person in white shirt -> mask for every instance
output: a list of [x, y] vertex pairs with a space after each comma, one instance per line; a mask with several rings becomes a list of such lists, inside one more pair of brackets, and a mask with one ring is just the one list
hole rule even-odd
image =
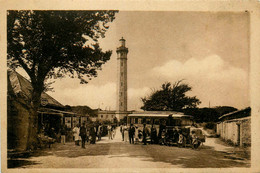
[[109, 139], [112, 139], [112, 128], [110, 124], [107, 126], [108, 135]]
[[79, 145], [79, 143], [81, 140], [81, 138], [79, 134], [80, 134], [80, 129], [78, 123], [73, 129], [73, 133], [75, 144], [75, 145]]
[[127, 142], [129, 137], [128, 132], [128, 126], [127, 128], [126, 123], [123, 128], [124, 136], [124, 141]]

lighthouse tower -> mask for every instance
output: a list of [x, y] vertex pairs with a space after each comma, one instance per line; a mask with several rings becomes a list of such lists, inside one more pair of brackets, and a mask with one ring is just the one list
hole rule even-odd
[[117, 51], [117, 97], [116, 106], [117, 104], [116, 113], [116, 118], [117, 116], [118, 120], [123, 119], [124, 116], [127, 116], [127, 58], [128, 48], [125, 47], [125, 40], [123, 37], [119, 40], [120, 42], [120, 46], [118, 47], [116, 53]]

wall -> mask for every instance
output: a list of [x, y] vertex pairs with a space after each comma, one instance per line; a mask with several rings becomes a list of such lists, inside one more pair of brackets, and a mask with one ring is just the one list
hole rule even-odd
[[104, 121], [108, 120], [113, 122], [114, 118], [115, 117], [116, 117], [115, 113], [109, 113], [103, 112], [99, 112], [98, 115], [97, 119], [103, 121]]
[[242, 135], [241, 133], [243, 144], [241, 145], [246, 146], [250, 146], [251, 144], [251, 119], [245, 119], [247, 120], [243, 120], [241, 125], [242, 127], [241, 126], [242, 130]]
[[[220, 135], [221, 138], [227, 141], [229, 141], [236, 145], [245, 146], [250, 146], [251, 144], [251, 121], [249, 116], [248, 118], [244, 118], [231, 120], [218, 123], [217, 126], [217, 134]], [[238, 132], [240, 130], [240, 136], [237, 135], [239, 135]], [[237, 125], [239, 124], [240, 126]], [[240, 139], [240, 143], [239, 141]], [[239, 127], [239, 130], [238, 129]]]
[[7, 138], [8, 149], [14, 149], [17, 151], [22, 151], [26, 150], [27, 145], [28, 129], [29, 124], [28, 120], [29, 116], [29, 112], [28, 109], [18, 102], [14, 100], [8, 100], [8, 108], [7, 123], [8, 127], [7, 128]]

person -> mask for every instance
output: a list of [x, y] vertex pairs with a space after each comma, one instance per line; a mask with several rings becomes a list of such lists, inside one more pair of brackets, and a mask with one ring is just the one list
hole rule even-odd
[[179, 133], [178, 141], [178, 145], [179, 147], [183, 146], [184, 140], [184, 136], [181, 134], [183, 133]]
[[99, 142], [101, 140], [102, 130], [102, 125], [101, 123], [98, 127], [97, 132]]
[[147, 145], [147, 136], [149, 135], [149, 131], [147, 127], [146, 128], [146, 124], [143, 124], [143, 145]]
[[82, 140], [81, 145], [82, 143], [82, 148], [85, 148], [85, 143], [87, 135], [87, 130], [84, 122], [80, 128], [80, 134], [78, 135], [80, 135]]
[[134, 134], [135, 138], [135, 143], [136, 145], [139, 141], [139, 133], [138, 126], [136, 126], [135, 129], [135, 136]]
[[124, 141], [124, 137], [123, 124], [121, 124], [120, 127], [120, 131], [122, 135], [122, 141]]
[[66, 137], [66, 130], [64, 124], [61, 128], [61, 132], [60, 130], [61, 136], [61, 142], [64, 146], [65, 145]]
[[116, 138], [115, 137], [116, 131], [115, 130], [115, 126], [112, 126], [112, 139]]
[[79, 141], [81, 140], [80, 134], [79, 136], [80, 132], [80, 129], [78, 123], [73, 129], [73, 133], [75, 144], [76, 145], [80, 146], [79, 145]]
[[126, 123], [123, 128], [124, 136], [124, 141], [127, 142], [128, 141], [127, 137], [128, 139], [128, 126], [127, 128]]
[[153, 124], [152, 123], [151, 132], [151, 144], [156, 144], [157, 142], [157, 131]]
[[133, 125], [134, 124], [130, 124], [129, 131], [129, 140], [130, 144], [133, 144], [134, 143], [134, 139], [135, 129]]
[[107, 126], [108, 135], [109, 139], [113, 140], [112, 139], [112, 128], [110, 124]]
[[50, 137], [56, 140], [57, 134], [56, 135], [55, 130], [52, 126], [52, 128], [50, 128], [48, 135]]
[[91, 139], [90, 143], [93, 144], [95, 144], [96, 140], [96, 129], [93, 123], [90, 128], [90, 133]]
[[192, 133], [191, 136], [192, 149], [194, 149], [198, 148], [199, 143], [197, 137], [196, 133], [195, 132], [195, 131], [190, 132]]

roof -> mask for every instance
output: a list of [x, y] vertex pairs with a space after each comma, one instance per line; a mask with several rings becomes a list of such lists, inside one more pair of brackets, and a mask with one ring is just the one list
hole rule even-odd
[[[8, 79], [10, 82], [11, 86], [10, 88], [14, 93], [16, 95], [20, 94], [21, 95], [24, 97], [26, 98], [24, 99], [30, 100], [31, 96], [31, 93], [33, 89], [31, 83], [31, 82], [21, 75], [15, 71], [9, 70], [8, 73]], [[46, 104], [49, 105], [60, 107], [64, 107], [63, 105], [53, 98], [44, 92], [43, 92], [40, 99], [45, 100]]]
[[111, 110], [98, 110], [98, 114], [115, 114], [116, 112], [117, 111]]
[[252, 108], [248, 107], [247, 108], [239, 110], [225, 114], [219, 117], [219, 120], [227, 120], [241, 118], [250, 116], [251, 109]]
[[170, 115], [174, 118], [191, 118], [193, 117], [189, 115], [185, 115], [182, 113], [171, 112], [165, 111], [147, 111], [143, 112], [138, 112], [131, 114], [127, 115], [130, 117], [144, 117], [159, 118], [166, 118], [170, 116]]

